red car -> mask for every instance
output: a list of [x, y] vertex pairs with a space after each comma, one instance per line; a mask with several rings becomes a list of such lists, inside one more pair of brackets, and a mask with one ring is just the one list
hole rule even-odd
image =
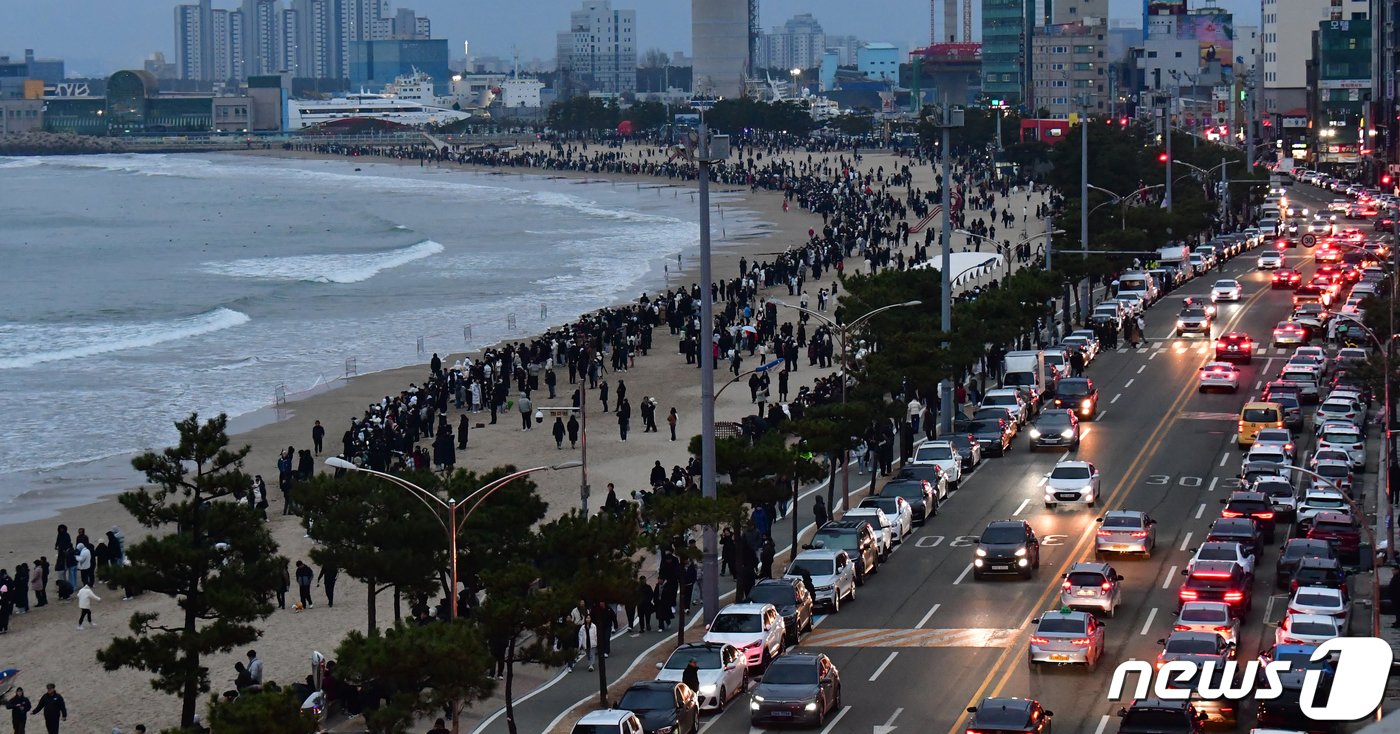
[[1330, 511], [1320, 513], [1315, 516], [1306, 536], [1308, 539], [1323, 540], [1327, 542], [1339, 559], [1353, 561], [1359, 557], [1360, 531], [1349, 513]]
[[1277, 289], [1295, 289], [1301, 284], [1302, 280], [1301, 274], [1298, 270], [1290, 268], [1282, 268], [1274, 272], [1272, 279], [1272, 288]]
[[1254, 349], [1254, 343], [1248, 335], [1236, 332], [1230, 332], [1217, 339], [1215, 346], [1216, 359], [1220, 361], [1229, 360], [1241, 360], [1247, 364], [1252, 362], [1252, 356]]

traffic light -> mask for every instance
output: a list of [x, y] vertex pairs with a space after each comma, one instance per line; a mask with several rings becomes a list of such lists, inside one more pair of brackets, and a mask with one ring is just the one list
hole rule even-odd
[[1393, 180], [1391, 174], [1383, 174], [1381, 178], [1381, 184], [1387, 186], [1392, 185]]
[[1157, 158], [1158, 162], [1164, 164], [1168, 162], [1169, 160], [1168, 154], [1165, 152], [1160, 152]]
[[1126, 128], [1129, 124], [1129, 117], [1122, 117], [1119, 122], [1120, 126]]

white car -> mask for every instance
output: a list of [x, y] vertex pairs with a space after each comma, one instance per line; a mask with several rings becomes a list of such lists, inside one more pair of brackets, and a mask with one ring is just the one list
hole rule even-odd
[[1316, 450], [1333, 449], [1339, 449], [1347, 453], [1355, 470], [1364, 471], [1366, 460], [1365, 438], [1356, 426], [1344, 423], [1324, 424], [1319, 434]]
[[1289, 613], [1276, 630], [1275, 645], [1295, 644], [1300, 645], [1317, 645], [1341, 635], [1341, 627], [1338, 620], [1330, 616], [1309, 614], [1295, 614]]
[[[1251, 447], [1251, 451], [1262, 447], [1277, 448], [1284, 454], [1286, 463], [1291, 463], [1296, 455], [1296, 445], [1293, 440], [1291, 432], [1285, 428], [1265, 428], [1256, 433], [1254, 445]], [[1259, 461], [1272, 461], [1272, 458], [1264, 459], [1261, 454]]]
[[1285, 466], [1292, 465], [1292, 451], [1284, 446], [1275, 443], [1263, 444], [1255, 443], [1243, 457], [1243, 466], [1257, 465], [1266, 463], [1277, 464]]
[[1315, 471], [1317, 466], [1326, 461], [1341, 461], [1350, 464], [1350, 458], [1348, 453], [1340, 449], [1322, 449], [1314, 451], [1309, 461], [1309, 467]]
[[1233, 302], [1241, 300], [1242, 294], [1242, 287], [1238, 280], [1231, 279], [1222, 279], [1216, 281], [1212, 287], [1211, 296], [1212, 301], [1218, 302], [1229, 301]]
[[1054, 508], [1060, 503], [1080, 503], [1093, 507], [1100, 495], [1100, 472], [1094, 465], [1086, 461], [1063, 461], [1056, 464], [1053, 470], [1047, 474], [1044, 489], [1044, 500], [1047, 508]]
[[1256, 559], [1241, 543], [1224, 541], [1207, 541], [1198, 547], [1187, 568], [1188, 573], [1193, 570], [1198, 561], [1227, 561], [1235, 563], [1248, 575], [1254, 576]]
[[1299, 525], [1305, 525], [1309, 523], [1319, 514], [1323, 512], [1350, 512], [1350, 505], [1344, 495], [1334, 490], [1317, 488], [1308, 490], [1298, 505], [1296, 521]]
[[1337, 620], [1340, 628], [1344, 633], [1348, 628], [1350, 608], [1348, 601], [1340, 590], [1335, 588], [1314, 586], [1296, 588], [1287, 608], [1287, 615], [1299, 614], [1328, 616]]
[[1318, 461], [1313, 470], [1322, 477], [1311, 477], [1311, 486], [1316, 488], [1335, 491], [1339, 490], [1345, 493], [1349, 493], [1354, 483], [1354, 477], [1350, 463], [1347, 459], [1340, 461]]
[[644, 730], [642, 724], [637, 715], [629, 711], [618, 709], [606, 709], [587, 713], [575, 725], [572, 734], [643, 734]]
[[896, 496], [887, 497], [876, 495], [869, 495], [862, 499], [859, 508], [880, 508], [893, 521], [896, 531], [895, 544], [901, 544], [905, 538], [912, 534], [912, 507], [905, 498]]
[[1018, 425], [1023, 425], [1030, 419], [1030, 407], [1022, 397], [1020, 391], [1014, 388], [996, 388], [986, 392], [979, 406], [981, 408], [996, 407], [1003, 408], [1012, 414]]
[[1329, 358], [1325, 349], [1320, 346], [1302, 346], [1295, 349], [1290, 361], [1299, 361], [1303, 359], [1313, 360], [1317, 365], [1320, 371], [1324, 374], [1328, 371], [1329, 365]]
[[708, 627], [703, 642], [725, 643], [733, 645], [743, 653], [750, 668], [766, 669], [767, 663], [782, 654], [785, 649], [786, 634], [784, 620], [772, 604], [734, 603], [721, 609]]
[[1341, 422], [1354, 423], [1365, 419], [1365, 409], [1350, 398], [1340, 396], [1334, 397], [1330, 396], [1319, 405], [1315, 413], [1314, 425], [1324, 425], [1328, 423]]
[[1084, 345], [1085, 356], [1087, 361], [1091, 361], [1098, 356], [1101, 349], [1101, 345], [1097, 333], [1091, 329], [1079, 329], [1072, 332], [1069, 336], [1065, 338], [1065, 343], [1069, 344], [1080, 343]]
[[1184, 602], [1176, 615], [1174, 631], [1185, 632], [1214, 633], [1219, 635], [1228, 643], [1238, 644], [1241, 622], [1239, 618], [1232, 614], [1229, 605], [1223, 602], [1203, 601]]
[[1267, 250], [1259, 254], [1257, 265], [1258, 269], [1276, 269], [1284, 267], [1285, 261], [1284, 255], [1276, 250]]
[[695, 660], [698, 666], [699, 689], [696, 693], [701, 710], [716, 710], [724, 708], [732, 699], [745, 691], [748, 673], [745, 656], [732, 644], [706, 643], [692, 643], [678, 647], [670, 656], [666, 662], [657, 664], [658, 672], [656, 680], [668, 682], [681, 682], [685, 670], [690, 660]]
[[955, 491], [959, 487], [962, 476], [962, 456], [958, 449], [950, 440], [925, 440], [915, 446], [910, 465], [935, 465], [941, 470], [949, 491]]
[[1116, 296], [1116, 299], [1122, 306], [1126, 314], [1132, 316], [1141, 315], [1144, 311], [1144, 301], [1142, 297], [1135, 293], [1127, 293]]
[[1203, 393], [1210, 389], [1224, 389], [1230, 392], [1238, 392], [1241, 378], [1239, 369], [1235, 365], [1225, 362], [1210, 362], [1200, 368], [1198, 375], [1198, 390]]
[[804, 573], [811, 578], [815, 592], [812, 604], [826, 606], [839, 613], [842, 600], [854, 600], [856, 591], [855, 567], [844, 550], [818, 548], [801, 551], [790, 563], [784, 574], [784, 578], [803, 580]]
[[1361, 305], [1364, 300], [1364, 296], [1360, 295], [1352, 295], [1347, 300], [1340, 308], [1340, 313], [1356, 316], [1360, 316], [1363, 310]]
[[848, 511], [842, 516], [842, 520], [865, 520], [875, 532], [880, 557], [882, 561], [888, 558], [896, 544], [901, 540], [898, 536], [898, 530], [893, 520], [880, 509], [869, 507], [861, 508], [857, 507]]

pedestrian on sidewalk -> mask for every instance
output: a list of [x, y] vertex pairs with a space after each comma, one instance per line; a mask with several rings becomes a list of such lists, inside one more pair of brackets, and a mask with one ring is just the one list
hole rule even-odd
[[643, 576], [638, 578], [636, 610], [637, 616], [632, 626], [633, 636], [637, 636], [642, 632], [650, 631], [652, 626], [652, 617], [654, 610], [654, 591]]
[[657, 621], [657, 632], [662, 633], [668, 631], [671, 622], [674, 617], [673, 608], [674, 597], [668, 599], [665, 592], [667, 587], [664, 580], [658, 579], [653, 590], [653, 603]]
[[598, 630], [590, 616], [586, 614], [578, 632], [578, 644], [588, 664], [588, 671], [594, 671], [594, 664], [595, 644], [598, 639]]
[[813, 509], [816, 527], [820, 528], [828, 522], [830, 518], [830, 514], [826, 505], [824, 498], [819, 495], [815, 499]]

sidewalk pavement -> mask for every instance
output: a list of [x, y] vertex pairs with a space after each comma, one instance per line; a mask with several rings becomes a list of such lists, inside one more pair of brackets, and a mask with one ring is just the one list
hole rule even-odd
[[[599, 689], [598, 671], [589, 672], [586, 663], [579, 662], [572, 673], [559, 670], [533, 690], [517, 699], [515, 709], [517, 729], [522, 732], [550, 732], [572, 712], [578, 715], [597, 708]], [[630, 675], [647, 681], [654, 677], [654, 672], [638, 670], [637, 666], [675, 647], [677, 637], [674, 628], [664, 635], [654, 631], [634, 635], [625, 630], [615, 633], [611, 639], [611, 653], [606, 660], [608, 683], [610, 687]], [[826, 498], [829, 481], [823, 480], [800, 491], [798, 506], [774, 523], [772, 534], [778, 547], [775, 557], [773, 575], [778, 578], [785, 563], [784, 556], [791, 550], [792, 522], [795, 515], [799, 529], [799, 544], [814, 531], [813, 500], [819, 491]], [[472, 730], [472, 734], [504, 734], [508, 732], [503, 707], [491, 713]], [[861, 473], [858, 466], [852, 466], [850, 480], [851, 504], [856, 505], [869, 487], [871, 476], [869, 472]], [[720, 581], [721, 605], [732, 602], [735, 586], [733, 576], [723, 576]], [[833, 507], [844, 509], [841, 496], [842, 476], [838, 470], [835, 482]], [[698, 642], [703, 633], [697, 625], [686, 630], [686, 642]], [[693, 623], [700, 617], [698, 584], [689, 622]]]

